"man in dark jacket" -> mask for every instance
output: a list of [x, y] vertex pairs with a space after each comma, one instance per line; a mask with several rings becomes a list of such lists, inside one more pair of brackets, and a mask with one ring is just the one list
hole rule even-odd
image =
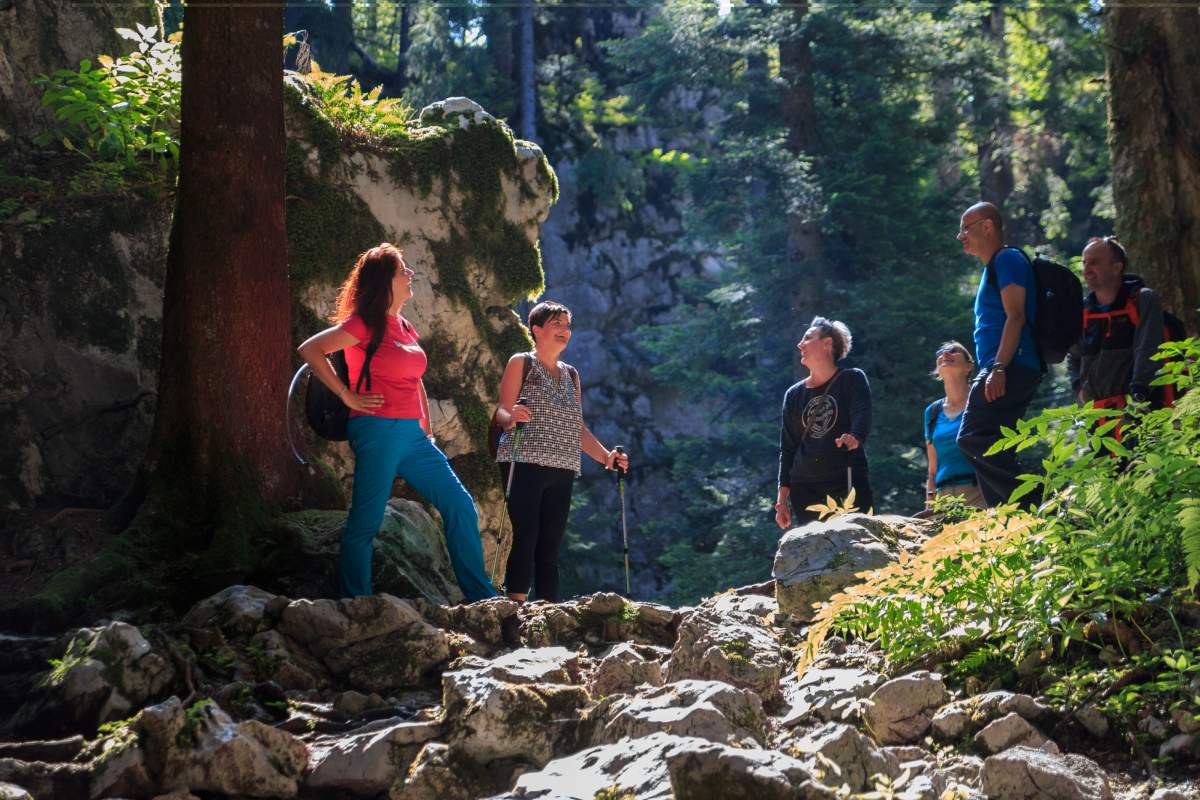
[[1083, 338], [1068, 356], [1068, 370], [1073, 388], [1080, 403], [1092, 401], [1099, 407], [1120, 408], [1125, 406], [1127, 395], [1141, 402], [1150, 397], [1150, 384], [1159, 368], [1159, 363], [1151, 359], [1163, 340], [1164, 314], [1160, 299], [1154, 291], [1145, 287], [1141, 277], [1126, 273], [1127, 257], [1124, 249], [1115, 237], [1092, 238], [1083, 251], [1083, 277], [1090, 292], [1085, 300]]

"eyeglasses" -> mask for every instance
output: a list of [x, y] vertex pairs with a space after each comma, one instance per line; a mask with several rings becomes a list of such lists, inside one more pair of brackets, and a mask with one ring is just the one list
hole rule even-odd
[[958, 235], [960, 237], [966, 235], [970, 228], [975, 225], [981, 222], [986, 221], [986, 218], [980, 218], [964, 226], [961, 226]]

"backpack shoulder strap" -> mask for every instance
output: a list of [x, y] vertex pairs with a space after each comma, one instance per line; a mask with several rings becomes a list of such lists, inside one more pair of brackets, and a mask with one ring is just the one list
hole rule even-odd
[[365, 378], [366, 391], [371, 391], [370, 363], [373, 357], [382, 342], [383, 331], [373, 335], [371, 340], [368, 345], [362, 368], [354, 389], [356, 394], [362, 386]]
[[572, 379], [576, 392], [577, 403], [582, 404], [580, 380], [578, 371], [571, 365], [564, 363], [564, 366], [568, 371]]
[[944, 407], [945, 402], [945, 398], [937, 400], [927, 409], [928, 417], [926, 424], [927, 441], [932, 441], [938, 417]]

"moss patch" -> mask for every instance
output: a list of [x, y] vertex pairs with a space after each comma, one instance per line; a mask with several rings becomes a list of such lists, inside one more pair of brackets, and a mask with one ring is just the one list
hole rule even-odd
[[386, 232], [364, 201], [352, 192], [336, 187], [330, 181], [312, 177], [307, 166], [307, 151], [298, 141], [288, 140], [286, 159], [286, 185], [287, 199], [286, 222], [289, 257], [289, 280], [294, 295], [315, 283], [339, 285], [359, 254], [386, 239]]

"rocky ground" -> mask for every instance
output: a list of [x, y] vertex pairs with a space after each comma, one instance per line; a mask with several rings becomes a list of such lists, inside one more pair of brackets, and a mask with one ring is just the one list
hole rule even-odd
[[[880, 652], [831, 637], [799, 675], [809, 605], [854, 580], [853, 572], [886, 562], [931, 532], [912, 521], [855, 516], [788, 533], [775, 562], [775, 584], [722, 593], [693, 608], [674, 609], [601, 593], [556, 605], [496, 600], [453, 606], [383, 594], [354, 600], [293, 599], [249, 586], [232, 586], [200, 602], [176, 623], [137, 626], [117, 619], [55, 637], [4, 637], [0, 650], [0, 709], [8, 718], [0, 739], [0, 798], [379, 798], [445, 800], [476, 798], [887, 798], [1196, 798], [1197, 783], [1139, 780], [1097, 714], [1064, 715], [1037, 697], [994, 690], [963, 697], [930, 670], [890, 675]], [[1187, 748], [1186, 732], [1163, 730], [1161, 748]]]

